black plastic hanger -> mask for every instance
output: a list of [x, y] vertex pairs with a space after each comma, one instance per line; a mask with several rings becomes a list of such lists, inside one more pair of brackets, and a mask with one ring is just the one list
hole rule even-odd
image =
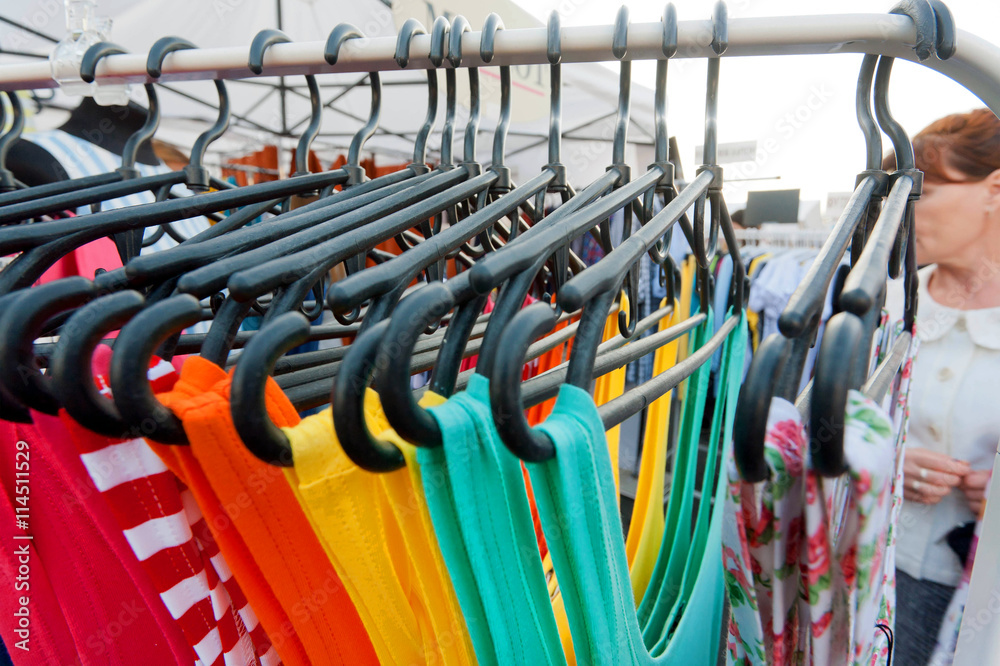
[[202, 306], [196, 298], [186, 295], [177, 295], [159, 303], [156, 310], [148, 309], [139, 312], [122, 327], [115, 342], [111, 363], [110, 378], [114, 402], [125, 424], [139, 428], [144, 436], [166, 444], [184, 444], [188, 441], [181, 420], [156, 398], [148, 379], [148, 363], [157, 347], [177, 331], [188, 327], [202, 320]]
[[857, 118], [866, 142], [866, 169], [858, 175], [856, 189], [814, 262], [786, 306], [779, 319], [780, 334], [772, 334], [755, 353], [738, 401], [734, 434], [734, 456], [742, 478], [749, 482], [763, 481], [770, 475], [764, 459], [764, 441], [771, 398], [777, 394], [790, 401], [794, 401], [809, 348], [814, 344], [831, 281], [849, 245], [852, 249], [852, 263], [860, 256], [887, 191], [889, 176], [881, 167], [881, 135], [871, 111], [872, 84], [879, 55], [865, 55], [857, 83], [856, 106]]
[[[218, 94], [219, 113], [216, 122], [196, 138], [192, 148], [188, 166], [184, 167], [186, 187], [194, 192], [203, 192], [224, 183], [212, 177], [204, 164], [204, 156], [209, 145], [223, 135], [229, 126], [231, 117], [230, 103], [227, 88], [222, 80], [216, 79], [214, 83]], [[158, 79], [162, 74], [162, 68], [164, 60], [168, 54], [176, 51], [197, 48], [194, 44], [180, 37], [163, 37], [155, 42], [150, 49], [146, 65], [147, 72], [151, 78]]]
[[[906, 327], [911, 330], [916, 308], [916, 267], [912, 220], [913, 197], [919, 196], [923, 175], [913, 169], [912, 147], [901, 126], [893, 120], [888, 110], [887, 89], [892, 60], [870, 55], [864, 57], [858, 84], [857, 115], [867, 145], [867, 170], [859, 174], [857, 189], [820, 254], [778, 322], [783, 334], [791, 336], [810, 332], [813, 340], [829, 282], [850, 240], [852, 268], [839, 294], [835, 312], [852, 305], [854, 317], [842, 312], [830, 317], [818, 355], [809, 402], [811, 425], [810, 458], [815, 469], [830, 477], [844, 473], [843, 422], [847, 389], [860, 387], [867, 369], [871, 337], [877, 324], [875, 315], [882, 302], [886, 266], [892, 276], [898, 275], [901, 264], [906, 264]], [[786, 360], [785, 340], [774, 335], [756, 352], [738, 408], [734, 452], [742, 478], [755, 483], [769, 476], [763, 456], [763, 440], [771, 395], [786, 393], [777, 386], [778, 376], [801, 376], [801, 365], [796, 364], [791, 372], [783, 371]], [[918, 31], [915, 50], [920, 61], [935, 53], [944, 60], [954, 53], [954, 30], [948, 10], [942, 4], [908, 0], [900, 3], [890, 12], [911, 16]], [[881, 139], [869, 106], [875, 69], [875, 109], [879, 124], [891, 138], [898, 157], [899, 170], [890, 176], [881, 170]], [[889, 193], [884, 210], [879, 199]]]
[[904, 330], [912, 333], [916, 315], [918, 283], [914, 223], [914, 205], [922, 190], [923, 175], [915, 166], [912, 144], [901, 125], [893, 118], [888, 106], [888, 84], [893, 59], [882, 57], [879, 62], [875, 82], [875, 111], [879, 124], [892, 141], [898, 169], [890, 175], [890, 194], [867, 243], [856, 264], [846, 278], [838, 302], [845, 311], [836, 315], [836, 327], [829, 341], [830, 325], [824, 335], [814, 376], [814, 392], [810, 401], [811, 459], [812, 467], [825, 476], [838, 476], [847, 470], [843, 449], [844, 419], [848, 389], [859, 389], [867, 378], [872, 341], [885, 295], [886, 266], [890, 277], [898, 277], [901, 268], [904, 275]]
[[[279, 266], [284, 273], [261, 279], [248, 273], [235, 275], [229, 282], [230, 293], [238, 298], [257, 295], [291, 282], [293, 286], [278, 293], [282, 308], [272, 310], [275, 323], [292, 304], [300, 300], [311, 283], [343, 259], [395, 235], [432, 216], [488, 189], [499, 178], [495, 172], [480, 174], [481, 168], [475, 161], [475, 134], [478, 128], [478, 80], [470, 73], [470, 84], [473, 101], [471, 117], [466, 131], [465, 154], [466, 160], [454, 168], [449, 168], [451, 133], [448, 128], [448, 118], [454, 119], [454, 76], [447, 81], [449, 91], [442, 153], [445, 170], [438, 178], [446, 177], [454, 182], [451, 187], [364, 227], [320, 244], [307, 251], [269, 263]], [[254, 341], [256, 352], [268, 356], [277, 348], [291, 349], [280, 336], [288, 332], [287, 328], [272, 327], [269, 321]], [[250, 405], [242, 403], [243, 399], [252, 400], [259, 392], [260, 386], [247, 386], [233, 392], [233, 411], [235, 419], [244, 419]], [[461, 61], [461, 35], [468, 26], [463, 17], [455, 17], [449, 48], [449, 58], [453, 63]], [[436, 28], [432, 40], [432, 60], [442, 61], [445, 32]], [[251, 449], [265, 450], [280, 450], [281, 442], [261, 442], [256, 445], [246, 442]], [[269, 439], [274, 432], [246, 426], [247, 436]], [[267, 376], [249, 372], [239, 374], [241, 381], [262, 381]], [[244, 277], [251, 279], [254, 284], [248, 289]], [[252, 346], [248, 345], [244, 352], [243, 361]]]
[[99, 434], [122, 439], [143, 435], [142, 431], [125, 423], [113, 400], [100, 394], [97, 390], [92, 376], [92, 359], [95, 348], [106, 335], [122, 327], [145, 307], [145, 299], [136, 291], [126, 290], [89, 303], [78, 309], [66, 323], [49, 362], [53, 393], [67, 413], [83, 426]]
[[[13, 174], [6, 166], [8, 154], [14, 143], [21, 137], [24, 127], [24, 114], [22, 105], [16, 91], [7, 91], [6, 94], [11, 106], [12, 124], [10, 129], [0, 137], [0, 207], [13, 203], [18, 200], [14, 195], [23, 184], [18, 183]], [[4, 195], [10, 195], [9, 200], [4, 200]], [[4, 125], [7, 119], [3, 117]], [[40, 196], [36, 190], [36, 196]]]
[[[195, 294], [215, 291], [225, 286], [230, 277], [246, 269], [257, 271], [276, 257], [289, 256], [335, 238], [345, 232], [358, 229], [390, 214], [399, 212], [467, 178], [469, 173], [459, 171], [425, 173], [414, 176], [418, 171], [426, 172], [426, 166], [414, 164], [410, 166], [408, 183], [399, 183], [407, 177], [394, 174], [347, 188], [343, 191], [349, 194], [363, 188], [367, 196], [352, 203], [329, 210], [340, 216], [328, 215], [325, 219], [319, 210], [308, 218], [299, 218], [287, 225], [279, 221], [274, 222], [273, 231], [282, 231], [281, 236], [263, 231], [253, 234], [249, 229], [244, 236], [254, 241], [243, 251], [183, 277], [178, 286], [181, 291]], [[301, 269], [298, 273], [294, 271], [272, 278], [271, 283], [243, 300], [258, 296], [272, 289], [291, 284], [314, 271], [314, 265], [304, 269], [301, 255], [295, 255], [290, 263]], [[375, 191], [383, 183], [395, 189]], [[213, 249], [224, 249], [225, 245], [218, 242]], [[265, 239], [272, 242], [262, 247]]]
[[[603, 311], [612, 301], [617, 290], [644, 253], [655, 250], [668, 229], [679, 220], [688, 206], [695, 204], [695, 251], [701, 262], [714, 250], [719, 229], [725, 234], [734, 264], [732, 287], [735, 313], [710, 341], [689, 358], [683, 369], [686, 373], [674, 372], [668, 377], [659, 377], [617, 398], [606, 406], [601, 415], [606, 428], [616, 425], [670, 389], [692, 372], [718, 348], [739, 321], [744, 303], [745, 273], [721, 190], [722, 172], [715, 164], [717, 151], [716, 126], [718, 75], [718, 57], [709, 61], [706, 113], [705, 165], [699, 168], [697, 177], [639, 231], [599, 262], [568, 282], [558, 293], [558, 303], [565, 312], [585, 307], [566, 375], [566, 382], [589, 391], [605, 316]], [[544, 304], [536, 304], [524, 310], [511, 321], [504, 351], [496, 360], [490, 388], [490, 401], [496, 427], [506, 445], [522, 459], [534, 461], [546, 460], [554, 456], [554, 447], [545, 435], [532, 429], [523, 416], [520, 394], [520, 369], [524, 363], [522, 355], [533, 338], [551, 327], [553, 310]], [[726, 12], [724, 3], [719, 2], [715, 8], [713, 47], [719, 56], [726, 48]], [[706, 240], [704, 226], [706, 197], [712, 205], [711, 229]], [[665, 35], [669, 34], [670, 11], [664, 17]]]
[[[715, 180], [714, 173], [703, 169], [695, 179], [643, 227], [598, 263], [571, 279], [558, 293], [558, 304], [563, 311], [571, 312], [584, 308], [566, 375], [566, 382], [589, 391], [607, 310], [628, 273], [643, 254], [653, 249], [666, 230], [679, 220], [682, 213], [709, 190]], [[526, 308], [513, 318], [505, 331], [505, 346], [496, 359], [490, 385], [490, 401], [495, 424], [502, 440], [514, 454], [524, 460], [536, 462], [549, 459], [554, 455], [554, 448], [547, 436], [531, 427], [523, 415], [521, 397], [521, 371], [524, 353], [535, 338], [552, 329], [556, 312], [547, 304], [537, 303]], [[734, 284], [738, 294], [735, 308], [738, 312], [742, 305], [742, 276], [739, 267], [734, 267]], [[721, 334], [716, 348], [726, 337]]]
[[0, 320], [0, 380], [6, 392], [24, 406], [49, 414], [57, 414], [60, 405], [52, 394], [50, 377], [40, 372], [31, 344], [39, 335], [46, 321], [55, 314], [78, 306], [95, 297], [93, 282], [81, 277], [60, 280], [25, 291], [10, 306], [5, 308]]
[[[627, 176], [627, 166], [619, 163], [614, 165], [596, 182], [504, 247], [480, 260], [470, 271], [446, 283], [444, 288], [427, 289], [410, 297], [407, 310], [392, 318], [386, 339], [394, 342], [381, 348], [376, 362], [389, 380], [379, 387], [389, 422], [400, 436], [416, 445], [433, 446], [441, 444], [441, 433], [434, 418], [415, 403], [412, 393], [401, 381], [416, 334], [426, 322], [448, 311], [458, 303], [471, 312], [457, 316], [450, 326], [432, 377], [431, 390], [447, 396], [453, 390], [467, 336], [463, 330], [482, 308], [489, 292], [495, 287], [505, 283], [493, 312], [480, 349], [476, 372], [489, 377], [492, 371], [501, 333], [522, 304], [536, 273], [552, 254], [595, 225], [605, 224], [611, 213], [639, 197], [643, 189], [653, 185], [662, 173], [656, 169], [592, 204], [593, 200]], [[334, 409], [340, 409], [343, 401], [359, 400], [358, 384], [350, 386], [342, 373], [335, 384]], [[335, 419], [341, 442], [360, 441], [364, 433], [357, 428], [356, 419]], [[613, 154], [616, 158], [624, 155], [625, 131], [621, 123], [627, 123], [628, 101], [620, 101], [618, 129]], [[619, 13], [616, 46], [623, 42], [622, 34], [628, 31], [626, 10]], [[629, 93], [627, 85], [621, 92], [623, 98]], [[582, 326], [576, 335], [585, 334]]]
[[[504, 149], [510, 110], [510, 90], [509, 67], [501, 67], [501, 103], [500, 120], [494, 135], [493, 162], [489, 170], [499, 175], [492, 192], [500, 196], [468, 217], [427, 239], [392, 260], [368, 269], [362, 274], [348, 277], [330, 286], [326, 299], [332, 309], [342, 311], [360, 306], [366, 300], [377, 297], [365, 319], [365, 328], [386, 317], [411, 281], [424, 269], [435, 262], [444, 260], [451, 252], [470, 239], [479, 236], [483, 239], [483, 246], [492, 250], [498, 242], [482, 236], [502, 218], [511, 218], [510, 237], [516, 237], [518, 211], [536, 195], [557, 183], [560, 175], [558, 170], [545, 166], [541, 174], [523, 185], [511, 189], [510, 170], [504, 163]], [[491, 60], [495, 32], [502, 27], [496, 14], [490, 14], [482, 32], [481, 55], [485, 63]], [[559, 107], [554, 102], [553, 115]], [[507, 190], [506, 195], [497, 190]]]
[[[437, 78], [428, 74], [428, 115], [416, 139], [413, 162], [406, 169], [347, 187], [281, 216], [230, 235], [225, 239], [199, 243], [198, 247], [175, 248], [137, 258], [127, 265], [125, 271], [130, 278], [142, 282], [196, 269], [228, 256], [233, 257], [225, 265], [190, 277], [181, 284], [182, 290], [197, 295], [207, 295], [221, 289], [230, 275], [242, 267], [258, 265], [268, 259], [304, 246], [295, 245], [293, 239], [284, 240], [300, 231], [311, 229], [362, 206], [383, 199], [428, 179], [426, 164], [426, 139], [432, 128], [437, 106]], [[348, 26], [334, 30], [329, 40], [336, 46], [355, 30]], [[372, 124], [376, 105], [372, 116], [352, 142], [360, 152], [361, 140]], [[284, 245], [272, 245], [264, 252], [242, 258], [248, 251], [280, 240]], [[413, 32], [404, 26], [396, 51], [404, 40], [407, 47]], [[349, 161], [341, 171], [360, 180]], [[329, 52], [329, 57], [336, 60], [336, 50]], [[375, 104], [380, 98], [377, 93], [372, 99]], [[359, 217], [358, 225], [367, 222]]]
[[[159, 415], [153, 421], [156, 425], [150, 436], [159, 438], [159, 423], [165, 423], [164, 440], [183, 442], [183, 432], [176, 421], [164, 421], [159, 417], [165, 408], [153, 396], [142, 368], [147, 362], [156, 346], [132, 338], [141, 336], [141, 328], [125, 327], [116, 343], [116, 361], [112, 375], [112, 384], [116, 391], [128, 393], [127, 404], [118, 404], [119, 410], [126, 422], [139, 423], [150, 414]], [[202, 349], [203, 355], [220, 364], [225, 358], [240, 321], [249, 309], [250, 303], [236, 301], [229, 297], [224, 301]], [[193, 309], [185, 311], [191, 296], [173, 296], [143, 314], [143, 327], [163, 332], [167, 331], [156, 344], [161, 342], [190, 324], [195, 315]], [[364, 194], [373, 200], [386, 195], [375, 191], [387, 182], [370, 181], [347, 188], [345, 192], [360, 191], [353, 197], [343, 196], [339, 202], [345, 210], [351, 209]], [[344, 39], [350, 38], [353, 29], [338, 28], [330, 37], [336, 49]], [[265, 32], [258, 41], [261, 46], [280, 40], [280, 36]], [[325, 209], [318, 205], [308, 213], [328, 214], [331, 206]], [[227, 240], [219, 237], [214, 244], [217, 249], [225, 249]], [[370, 135], [373, 126], [369, 122], [358, 135]], [[348, 180], [349, 173], [341, 169], [340, 178], [344, 181]], [[263, 48], [255, 51], [258, 58], [263, 58]], [[299, 175], [294, 179], [299, 180], [312, 177]], [[397, 183], [404, 179], [396, 178], [388, 182]], [[356, 146], [359, 152], [363, 142], [359, 141]], [[203, 287], [203, 283], [195, 283], [196, 288]], [[186, 312], [186, 316], [179, 316], [177, 312]], [[303, 214], [296, 222], [302, 223]]]
[[[497, 178], [496, 173], [481, 173], [481, 167], [475, 162], [463, 162], [457, 167], [432, 176], [425, 186], [432, 194], [386, 215], [382, 210], [380, 219], [348, 232], [321, 242], [307, 236], [308, 249], [274, 259], [254, 268], [236, 273], [227, 281], [231, 295], [238, 300], [247, 300], [276, 289], [282, 289], [281, 299], [285, 312], [293, 304], [300, 302], [309, 291], [317, 276], [324, 274], [348, 257], [356, 255], [374, 245], [389, 239], [437, 213], [461, 202], [489, 187]], [[475, 125], [471, 119], [469, 125], [474, 131]], [[379, 203], [372, 207], [377, 213]], [[420, 194], [415, 187], [412, 194]]]
[[[183, 182], [185, 175], [181, 171], [142, 177], [134, 166], [139, 148], [154, 135], [159, 123], [160, 113], [156, 93], [151, 83], [145, 86], [149, 101], [149, 109], [146, 121], [140, 129], [127, 140], [122, 157], [122, 167], [117, 170], [118, 178], [116, 182], [88, 188], [78, 188], [62, 193], [5, 205], [0, 210], [0, 225], [17, 224], [42, 215], [53, 214], [91, 204], [98, 204], [107, 200], [144, 191], [153, 191]], [[93, 81], [93, 71], [101, 58], [114, 53], [125, 53], [124, 49], [108, 42], [101, 42], [90, 47], [84, 56], [81, 67], [81, 78]]]
[[[247, 316], [255, 302], [241, 302], [226, 296], [216, 314], [201, 351], [201, 356], [220, 366], [224, 364], [243, 319]], [[347, 186], [363, 182], [368, 179], [359, 164], [361, 148], [377, 127], [381, 109], [381, 88], [378, 72], [373, 72], [369, 75], [371, 80], [372, 100], [370, 116], [364, 126], [353, 137], [347, 161], [343, 169], [348, 175]], [[308, 157], [311, 145], [320, 128], [322, 105], [318, 84], [313, 75], [306, 75], [312, 109], [310, 122], [300, 138], [296, 154], [296, 171], [293, 176], [308, 173]], [[263, 58], [267, 48], [274, 44], [289, 42], [288, 36], [278, 30], [265, 30], [258, 34], [251, 47], [249, 68], [259, 75], [263, 70]], [[326, 59], [331, 65], [336, 63], [342, 43], [349, 39], [362, 37], [361, 31], [349, 24], [338, 24], [329, 36], [326, 51]], [[314, 287], [317, 303], [322, 299], [322, 289]], [[353, 261], [344, 261], [349, 271], [358, 262], [357, 258]], [[312, 314], [312, 319], [321, 314], [321, 310]]]

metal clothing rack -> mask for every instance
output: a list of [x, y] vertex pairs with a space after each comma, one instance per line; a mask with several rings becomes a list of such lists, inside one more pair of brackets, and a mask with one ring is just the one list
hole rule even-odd
[[[729, 19], [726, 57], [853, 53], [879, 54], [914, 61], [915, 26], [910, 17], [890, 14], [847, 14]], [[325, 41], [276, 44], [266, 52], [262, 76], [283, 76], [345, 72], [397, 71], [394, 36], [350, 40], [343, 45], [336, 65], [329, 65], [324, 58]], [[1000, 116], [1000, 48], [968, 32], [957, 30], [957, 52], [946, 61], [931, 57], [921, 63], [946, 75], [976, 94], [987, 106]], [[249, 47], [190, 49], [167, 55], [159, 82], [217, 79], [247, 79], [255, 76], [247, 67]], [[505, 29], [496, 34], [494, 59], [486, 64], [479, 53], [480, 31], [470, 31], [462, 36], [463, 67], [536, 64], [547, 64], [547, 28]], [[561, 54], [563, 63], [617, 61], [612, 49], [614, 27], [610, 25], [561, 28]], [[146, 53], [113, 55], [102, 60], [95, 71], [98, 83], [152, 83], [146, 71]], [[712, 21], [707, 19], [677, 22], [677, 52], [671, 58], [700, 58], [717, 57], [712, 48]], [[0, 66], [0, 90], [35, 89], [56, 87], [47, 61]], [[629, 25], [626, 60], [662, 59], [663, 30], [661, 23], [636, 23]], [[429, 58], [431, 36], [418, 34], [411, 39], [409, 70], [434, 68]]]
[[829, 231], [820, 229], [801, 229], [794, 226], [786, 229], [735, 229], [734, 233], [737, 240], [742, 241], [749, 245], [769, 245], [785, 247], [811, 247], [820, 248], [825, 242], [829, 236]]

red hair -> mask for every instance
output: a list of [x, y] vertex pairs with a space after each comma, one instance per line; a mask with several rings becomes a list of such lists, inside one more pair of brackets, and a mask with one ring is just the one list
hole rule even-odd
[[[964, 177], [957, 182], [972, 182], [983, 180], [994, 171], [1000, 169], [1000, 120], [990, 109], [982, 108], [966, 113], [949, 115], [935, 121], [918, 133], [913, 140], [914, 155], [916, 168], [924, 172], [926, 181], [955, 182], [957, 181], [945, 172], [947, 167], [959, 171]], [[891, 153], [883, 161], [883, 168], [890, 171], [895, 169], [895, 155]]]

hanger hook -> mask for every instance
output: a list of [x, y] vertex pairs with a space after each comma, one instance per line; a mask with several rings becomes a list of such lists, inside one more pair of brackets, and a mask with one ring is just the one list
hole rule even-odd
[[393, 443], [375, 439], [368, 429], [364, 408], [365, 396], [377, 363], [372, 362], [379, 350], [389, 320], [383, 320], [357, 337], [341, 363], [341, 367], [335, 379], [331, 399], [334, 427], [343, 450], [356, 465], [370, 472], [389, 472], [405, 467], [405, 458]]
[[631, 83], [631, 62], [623, 59], [627, 53], [627, 42], [629, 23], [629, 11], [626, 5], [622, 5], [616, 16], [612, 49], [614, 56], [621, 61], [620, 70], [618, 109], [613, 146], [613, 156], [612, 163], [616, 165], [625, 164], [625, 152], [630, 111]]
[[856, 96], [856, 112], [858, 123], [864, 135], [866, 146], [866, 170], [881, 170], [882, 150], [881, 134], [872, 114], [871, 105], [872, 84], [879, 56], [874, 54], [864, 55], [859, 75]]
[[47, 414], [57, 414], [60, 406], [52, 389], [52, 377], [39, 370], [33, 347], [34, 340], [42, 334], [46, 323], [55, 315], [78, 307], [96, 297], [96, 288], [92, 281], [77, 275], [52, 282], [23, 291], [21, 296], [0, 316], [0, 367], [5, 369], [0, 375], [5, 389], [26, 406]]
[[875, 77], [874, 92], [874, 99], [875, 115], [881, 128], [889, 137], [893, 145], [897, 161], [897, 170], [915, 168], [914, 155], [912, 145], [903, 127], [891, 114], [888, 101], [888, 89], [894, 58], [882, 56], [879, 60]]
[[[550, 165], [556, 165], [561, 163], [562, 130], [562, 109], [561, 62], [562, 58], [561, 47], [561, 18], [557, 10], [553, 10], [549, 17], [547, 25], [547, 58], [550, 65], [550, 116], [548, 146], [548, 161]], [[564, 175], [561, 180], [566, 181]]]
[[[160, 120], [160, 112], [157, 96], [153, 85], [148, 83], [144, 85], [148, 100], [148, 111], [146, 120], [140, 129], [128, 138], [122, 153], [122, 169], [130, 178], [138, 175], [135, 164], [139, 150], [144, 143], [152, 138], [158, 128]], [[81, 79], [87, 83], [93, 83], [96, 78], [96, 68], [101, 59], [110, 55], [127, 53], [126, 49], [110, 42], [100, 42], [89, 47], [82, 58], [80, 72]]]
[[952, 13], [942, 0], [929, 0], [935, 14], [936, 37], [935, 42], [936, 54], [940, 60], [946, 60], [952, 57], [956, 51], [956, 38], [957, 30]]
[[139, 428], [144, 436], [166, 444], [186, 444], [188, 440], [181, 421], [171, 410], [157, 399], [148, 380], [149, 363], [158, 345], [176, 333], [202, 320], [202, 308], [198, 299], [188, 294], [180, 294], [166, 299], [140, 312], [122, 327], [115, 341], [115, 349], [112, 358], [110, 376], [114, 401], [125, 423]]
[[491, 12], [485, 20], [481, 34], [480, 51], [480, 56], [484, 63], [488, 63], [492, 62], [495, 52], [495, 39], [497, 31], [505, 28], [502, 18], [494, 12]]
[[414, 35], [423, 35], [428, 33], [422, 23], [417, 18], [410, 18], [405, 21], [398, 34], [394, 56], [395, 61], [402, 70], [408, 66], [409, 58], [410, 44]]
[[[499, 170], [504, 169], [506, 141], [511, 117], [511, 82], [510, 67], [505, 65], [500, 67], [500, 82], [501, 98], [499, 119], [494, 136], [492, 163], [492, 168]], [[505, 28], [503, 21], [497, 13], [491, 13], [486, 19], [481, 35], [480, 54], [483, 62], [488, 63], [493, 60], [495, 39], [497, 31]], [[505, 180], [509, 181], [509, 175]]]
[[[463, 161], [467, 163], [476, 162], [476, 143], [481, 116], [481, 107], [478, 68], [469, 66], [468, 70], [470, 91], [469, 119], [466, 126], [464, 138], [464, 154]], [[471, 32], [471, 27], [467, 19], [461, 15], [457, 15], [453, 18], [450, 35], [448, 58], [453, 68], [461, 67], [462, 55], [462, 37], [464, 33]]]
[[[901, 0], [888, 12], [892, 14], [909, 16], [914, 23], [916, 31], [916, 41], [913, 48], [919, 61], [925, 61], [936, 49], [936, 11], [927, 0]], [[942, 15], [942, 21], [946, 17]]]
[[[312, 143], [319, 131], [322, 117], [322, 103], [318, 83], [313, 75], [308, 73], [305, 77], [310, 94], [311, 112], [311, 118], [299, 141], [296, 150], [296, 172], [292, 175], [309, 174], [308, 159]], [[292, 41], [289, 36], [280, 30], [272, 29], [266, 29], [258, 32], [251, 43], [248, 61], [248, 67], [253, 73], [258, 75], [263, 72], [263, 61], [266, 51], [275, 44], [288, 43]]]
[[[12, 146], [22, 135], [25, 122], [23, 108], [20, 100], [16, 91], [7, 91], [7, 96], [10, 101], [13, 119], [11, 129], [0, 137], [0, 192], [6, 192], [18, 189], [13, 173], [6, 168], [7, 157]], [[6, 119], [0, 113], [0, 127]]]
[[737, 401], [736, 426], [733, 433], [733, 453], [741, 478], [750, 483], [756, 483], [770, 478], [770, 471], [765, 459], [764, 444], [771, 401], [776, 392], [777, 380], [783, 373], [786, 360], [790, 354], [789, 341], [777, 332], [765, 338], [753, 355], [749, 371]]
[[713, 27], [711, 47], [716, 55], [721, 55], [728, 49], [728, 11], [726, 3], [722, 0], [718, 0], [714, 7], [712, 21]]
[[293, 453], [287, 437], [281, 429], [274, 424], [267, 412], [265, 395], [267, 382], [278, 360], [284, 353], [308, 340], [311, 324], [300, 312], [286, 312], [268, 323], [254, 335], [243, 350], [240, 361], [233, 372], [231, 387], [231, 409], [235, 429], [248, 450], [261, 460], [274, 466], [289, 467], [293, 466]]
[[[428, 93], [428, 107], [424, 122], [417, 134], [414, 144], [413, 165], [426, 166], [426, 146], [428, 137], [433, 128], [437, 113], [438, 95], [438, 85], [437, 72], [430, 67], [427, 71]], [[400, 68], [406, 68], [409, 62], [410, 45], [413, 35], [428, 33], [420, 21], [414, 18], [409, 18], [401, 28], [397, 40], [395, 59]], [[442, 30], [441, 23], [435, 20], [434, 31]], [[447, 31], [447, 24], [446, 19], [443, 30]]]
[[114, 403], [99, 393], [93, 380], [91, 370], [94, 351], [106, 335], [122, 327], [145, 307], [145, 298], [134, 290], [126, 290], [99, 298], [78, 309], [65, 324], [65, 330], [72, 331], [71, 335], [61, 335], [50, 361], [54, 392], [63, 408], [79, 423], [90, 430], [108, 437], [128, 438], [130, 428], [123, 420]]
[[[718, 164], [718, 141], [717, 132], [718, 94], [720, 67], [720, 56], [728, 46], [728, 12], [724, 0], [719, 0], [714, 7], [712, 47], [717, 56], [708, 59], [706, 94], [705, 138], [703, 153], [703, 164], [697, 172], [712, 171], [714, 178], [707, 194], [702, 195], [695, 203], [693, 226], [694, 245], [693, 249], [700, 268], [706, 269], [718, 246], [718, 237], [721, 219], [720, 202], [723, 183], [723, 170]], [[705, 235], [705, 209], [710, 200], [711, 210], [707, 239]]]
[[661, 20], [662, 28], [662, 38], [661, 49], [666, 59], [657, 59], [654, 113], [655, 127], [654, 131], [655, 139], [654, 160], [658, 163], [669, 162], [669, 134], [667, 130], [666, 113], [667, 97], [666, 93], [668, 61], [677, 51], [677, 16], [676, 9], [673, 3], [667, 3]]
[[[356, 169], [360, 169], [360, 154], [365, 144], [374, 134], [378, 126], [381, 108], [381, 90], [380, 77], [378, 71], [372, 71], [368, 74], [371, 90], [371, 103], [369, 117], [364, 125], [353, 137], [349, 148], [347, 165]], [[332, 30], [328, 38], [324, 52], [324, 59], [331, 65], [335, 65], [339, 59], [339, 52], [345, 41], [352, 39], [364, 39], [364, 35], [358, 28], [348, 23], [341, 23]], [[357, 175], [352, 174], [351, 184], [363, 181], [363, 171]]]
[[[446, 105], [445, 116], [441, 138], [441, 166], [449, 166], [453, 165], [453, 138], [457, 104], [456, 89], [456, 72], [454, 68], [446, 68], [445, 72], [446, 84]], [[449, 36], [452, 28], [451, 24], [444, 16], [436, 18], [432, 31], [432, 40], [430, 58], [435, 67], [441, 67], [450, 52]]]
[[491, 413], [500, 438], [512, 453], [520, 459], [529, 462], [544, 462], [555, 457], [556, 451], [552, 440], [542, 431], [530, 425], [524, 415], [521, 394], [522, 368], [528, 349], [533, 342], [553, 329], [559, 316], [551, 306], [542, 302], [531, 304], [516, 314], [505, 332], [505, 348], [511, 353], [507, 358], [519, 360], [523, 363], [495, 363], [489, 385]]
[[[193, 145], [188, 167], [185, 168], [188, 188], [194, 191], [206, 192], [210, 186], [210, 173], [204, 166], [204, 156], [209, 145], [220, 137], [228, 129], [231, 118], [230, 102], [227, 89], [223, 81], [216, 79], [214, 83], [217, 90], [219, 102], [219, 113], [216, 122], [204, 132], [199, 135]], [[146, 64], [147, 74], [154, 79], [158, 79], [162, 74], [162, 67], [166, 56], [170, 53], [181, 50], [188, 50], [197, 48], [193, 43], [180, 37], [168, 36], [156, 41], [150, 49]]]

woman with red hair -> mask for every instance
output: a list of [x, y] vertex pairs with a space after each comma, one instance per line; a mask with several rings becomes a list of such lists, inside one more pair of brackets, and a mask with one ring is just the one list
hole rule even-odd
[[[990, 110], [982, 109], [948, 116], [929, 125], [913, 139], [916, 167], [925, 173], [923, 191], [916, 208], [916, 242], [919, 279], [917, 330], [920, 346], [914, 366], [909, 405], [911, 415], [904, 462], [904, 501], [897, 533], [897, 607], [894, 663], [921, 666], [930, 660], [944, 614], [964, 571], [963, 550], [955, 536], [981, 516], [1000, 435], [1000, 403], [996, 384], [1000, 373], [1000, 121]], [[892, 284], [886, 301], [891, 313], [902, 312], [902, 285]], [[895, 160], [891, 155], [884, 166], [891, 170]]]

